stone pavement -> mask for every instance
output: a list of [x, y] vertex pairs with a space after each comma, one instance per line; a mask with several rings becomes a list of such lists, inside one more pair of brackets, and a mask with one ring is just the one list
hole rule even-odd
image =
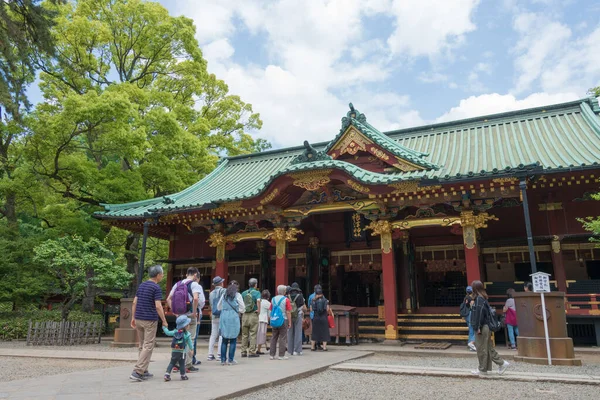
[[502, 375], [497, 374], [496, 370], [480, 377], [471, 374], [470, 370], [462, 369], [433, 367], [392, 365], [343, 363], [331, 367], [331, 369], [339, 371], [346, 371], [370, 373], [410, 375], [421, 375], [443, 377], [496, 379], [527, 382], [547, 382], [560, 383], [600, 385], [600, 376], [583, 375], [542, 373], [538, 372], [525, 374], [508, 370]]
[[129, 398], [150, 399], [192, 398], [203, 399], [229, 398], [234, 395], [240, 395], [264, 387], [270, 386], [275, 382], [282, 383], [292, 379], [296, 379], [322, 371], [335, 364], [372, 354], [364, 351], [358, 351], [353, 348], [334, 348], [327, 352], [317, 352], [305, 351], [303, 356], [292, 357], [288, 360], [269, 360], [269, 356], [262, 356], [258, 359], [238, 358], [239, 364], [234, 366], [222, 366], [217, 362], [203, 361], [199, 372], [189, 374], [189, 381], [180, 382], [178, 374], [172, 374], [173, 382], [163, 382], [163, 375], [171, 355], [165, 352], [154, 355], [149, 369], [156, 376], [145, 382], [133, 382], [128, 379], [133, 366], [111, 368], [0, 383], [0, 398], [21, 399], [83, 399], [87, 400], [104, 399], [116, 400]]

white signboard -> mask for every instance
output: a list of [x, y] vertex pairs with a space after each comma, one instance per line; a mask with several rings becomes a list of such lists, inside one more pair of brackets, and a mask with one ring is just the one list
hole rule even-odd
[[548, 361], [548, 365], [552, 365], [551, 358], [551, 352], [549, 338], [547, 316], [546, 310], [544, 293], [550, 292], [550, 274], [542, 272], [535, 272], [537, 273], [531, 274], [534, 292], [540, 293], [543, 318], [545, 334], [547, 355]]
[[537, 272], [531, 275], [532, 277], [533, 291], [537, 293], [542, 292], [551, 292], [550, 285], [550, 274], [542, 272]]

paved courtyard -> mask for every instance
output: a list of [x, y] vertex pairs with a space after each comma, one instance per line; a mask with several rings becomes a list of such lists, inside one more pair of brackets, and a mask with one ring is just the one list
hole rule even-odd
[[[189, 374], [190, 380], [182, 383], [174, 373], [174, 380], [167, 383], [161, 378], [170, 356], [168, 346], [156, 348], [150, 368], [155, 377], [143, 383], [130, 382], [128, 378], [137, 355], [134, 349], [113, 349], [105, 345], [62, 348], [37, 348], [0, 344], [0, 398], [28, 399], [160, 399], [189, 396], [199, 399], [230, 398], [255, 399], [288, 398], [307, 399], [383, 399], [394, 398], [415, 399], [463, 399], [467, 396], [485, 396], [486, 400], [516, 398], [549, 399], [596, 399], [600, 386], [600, 353], [592, 351], [579, 353], [584, 363], [583, 367], [558, 367], [540, 366], [513, 362], [513, 366], [502, 378], [495, 374], [487, 378], [472, 377], [469, 372], [477, 363], [475, 355], [457, 347], [441, 352], [416, 351], [410, 346], [363, 345], [350, 347], [332, 345], [329, 352], [311, 352], [306, 348], [304, 355], [283, 361], [270, 361], [266, 355], [256, 359], [238, 358], [239, 365], [222, 367], [219, 363], [205, 361], [206, 344], [202, 342], [199, 347], [203, 362], [198, 373]], [[501, 353], [510, 360], [514, 353], [500, 348]]]

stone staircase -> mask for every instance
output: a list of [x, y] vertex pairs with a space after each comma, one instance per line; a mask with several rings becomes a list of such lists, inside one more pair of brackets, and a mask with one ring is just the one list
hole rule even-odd
[[[403, 340], [410, 343], [435, 342], [446, 342], [456, 344], [466, 344], [468, 337], [468, 328], [464, 320], [457, 314], [398, 314], [398, 325], [399, 339]], [[385, 339], [385, 330], [384, 321], [378, 319], [378, 315], [375, 314], [371, 315], [359, 315], [359, 339], [373, 340], [380, 341]]]

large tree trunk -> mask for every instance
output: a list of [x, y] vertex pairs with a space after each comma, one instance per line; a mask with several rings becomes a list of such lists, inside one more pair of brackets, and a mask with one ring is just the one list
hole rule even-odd
[[138, 286], [137, 282], [137, 278], [139, 273], [139, 257], [140, 233], [130, 233], [127, 238], [125, 249], [125, 257], [127, 261], [127, 271], [132, 274], [133, 274], [133, 278], [129, 286], [129, 290], [128, 297], [133, 298], [137, 291]]
[[82, 301], [82, 312], [93, 313], [95, 304], [96, 290], [95, 286], [93, 283], [94, 271], [90, 269], [86, 274], [86, 278], [88, 281], [88, 285], [86, 289], [85, 288], [85, 293], [84, 297]]
[[6, 199], [4, 209], [4, 214], [8, 222], [9, 226], [13, 227], [17, 227], [18, 223], [17, 224], [16, 201], [16, 195], [13, 191], [6, 194]]

